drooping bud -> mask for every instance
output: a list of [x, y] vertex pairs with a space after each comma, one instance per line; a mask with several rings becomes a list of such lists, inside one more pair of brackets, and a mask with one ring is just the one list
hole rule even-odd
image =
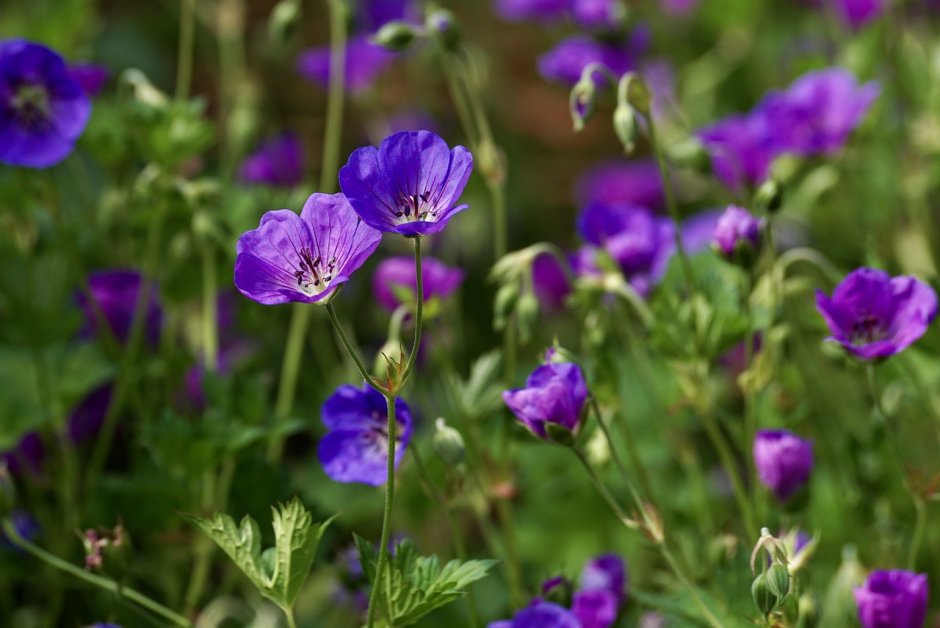
[[758, 188], [755, 194], [754, 203], [757, 209], [771, 213], [778, 211], [783, 203], [784, 192], [782, 184], [774, 179], [769, 179]]
[[618, 85], [618, 106], [621, 104], [626, 104], [645, 116], [649, 116], [651, 111], [652, 106], [653, 94], [646, 82], [640, 75], [631, 72], [622, 76]]
[[575, 132], [582, 131], [586, 122], [593, 114], [596, 108], [597, 98], [597, 92], [595, 84], [589, 74], [582, 74], [581, 78], [573, 87], [570, 93], [569, 101], [570, 111], [572, 118]]
[[428, 12], [425, 23], [426, 30], [438, 39], [446, 50], [456, 50], [460, 40], [460, 32], [456, 21], [452, 13], [445, 9], [437, 8]]
[[755, 577], [751, 587], [752, 598], [755, 604], [764, 617], [778, 606], [779, 600], [771, 590], [768, 581], [766, 573], [760, 573]]
[[616, 134], [624, 149], [625, 154], [630, 155], [635, 151], [638, 134], [638, 127], [634, 110], [629, 106], [620, 102], [614, 110], [613, 119], [613, 127]]
[[275, 5], [270, 14], [268, 25], [268, 32], [269, 38], [275, 46], [282, 47], [288, 44], [293, 37], [300, 19], [300, 4], [299, 0], [282, 0]]
[[403, 21], [393, 21], [387, 23], [378, 30], [372, 39], [374, 43], [392, 52], [401, 52], [406, 50], [413, 44], [415, 40], [422, 36], [422, 32], [413, 24]]
[[452, 427], [448, 426], [443, 418], [438, 418], [435, 423], [435, 432], [433, 438], [433, 445], [438, 456], [447, 464], [451, 466], [457, 466], [462, 464], [465, 459], [465, 446], [464, 441], [459, 431]]

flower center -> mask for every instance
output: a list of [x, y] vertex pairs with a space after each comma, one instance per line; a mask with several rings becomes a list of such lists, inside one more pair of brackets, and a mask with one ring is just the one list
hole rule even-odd
[[24, 83], [16, 89], [11, 102], [12, 107], [19, 122], [28, 128], [33, 128], [43, 124], [50, 118], [50, 106], [48, 94], [43, 86], [29, 83]]
[[438, 210], [430, 202], [430, 191], [426, 190], [420, 194], [407, 194], [404, 192], [400, 192], [397, 202], [398, 210], [392, 210], [399, 224], [416, 221], [427, 221], [434, 222], [437, 220]]
[[294, 274], [297, 287], [308, 296], [320, 294], [326, 290], [334, 276], [337, 258], [333, 257], [324, 265], [320, 255], [313, 257], [309, 249], [304, 249], [299, 252], [301, 260]]
[[852, 328], [851, 340], [854, 345], [865, 345], [883, 339], [887, 336], [886, 331], [881, 321], [877, 316], [871, 314], [867, 314], [860, 317], [854, 321]]

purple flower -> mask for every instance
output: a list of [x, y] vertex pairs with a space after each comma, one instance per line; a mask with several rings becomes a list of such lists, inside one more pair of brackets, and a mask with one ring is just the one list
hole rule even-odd
[[657, 210], [664, 206], [664, 197], [661, 179], [655, 162], [650, 159], [635, 161], [609, 161], [594, 167], [586, 172], [580, 177], [576, 186], [576, 196], [580, 204], [584, 206], [594, 203], [613, 204], [621, 203], [635, 205]]
[[571, 9], [574, 19], [580, 26], [590, 29], [612, 29], [618, 27], [622, 22], [625, 16], [625, 8], [621, 0], [571, 0]]
[[683, 221], [680, 228], [683, 246], [687, 253], [692, 254], [705, 250], [710, 246], [714, 238], [715, 230], [723, 212], [719, 210], [706, 210], [689, 217]]
[[373, 33], [389, 22], [400, 21], [417, 22], [419, 15], [413, 0], [361, 0], [353, 5], [358, 9], [357, 13], [359, 26], [364, 31]]
[[316, 193], [308, 197], [300, 216], [288, 209], [267, 212], [262, 218], [259, 227], [242, 235], [238, 241], [235, 268], [235, 285], [242, 294], [262, 304], [269, 305], [291, 302], [316, 303], [332, 295], [339, 285], [349, 280], [351, 274], [364, 263], [381, 241], [381, 233], [361, 222], [343, 194], [328, 195]]
[[456, 204], [472, 171], [473, 157], [463, 145], [450, 149], [444, 140], [430, 131], [397, 133], [385, 138], [378, 148], [371, 146], [359, 148], [351, 154], [347, 163], [339, 172], [340, 185], [356, 212], [365, 223], [381, 231], [397, 233], [407, 236], [429, 235], [441, 231], [452, 216], [470, 206]]
[[529, 606], [516, 613], [512, 620], [504, 620], [489, 623], [487, 628], [582, 628], [579, 619], [560, 605], [535, 598]]
[[[638, 54], [631, 43], [619, 44], [604, 43], [583, 35], [575, 35], [558, 43], [553, 49], [543, 54], [538, 61], [538, 71], [543, 78], [572, 86], [580, 79], [583, 69], [591, 63], [600, 63], [618, 76], [635, 68]], [[601, 77], [594, 77], [597, 82], [601, 81]]]
[[884, 11], [884, 0], [822, 0], [832, 4], [836, 14], [842, 22], [854, 30], [858, 30], [868, 23], [880, 17]]
[[[345, 483], [359, 483], [375, 486], [385, 484], [387, 477], [387, 450], [388, 442], [386, 401], [383, 395], [364, 383], [361, 389], [348, 385], [342, 385], [327, 399], [322, 408], [321, 419], [329, 431], [319, 442], [317, 452], [319, 460], [327, 475], [335, 481]], [[396, 401], [397, 445], [395, 457], [395, 467], [400, 463], [411, 437], [412, 419], [410, 408], [399, 397]]]
[[89, 98], [80, 84], [73, 77], [61, 56], [47, 47], [26, 41], [15, 39], [0, 42], [0, 163], [33, 168], [47, 168], [58, 163], [71, 153], [90, 116], [91, 106]]
[[69, 66], [68, 71], [72, 78], [78, 82], [89, 98], [93, 98], [100, 94], [110, 77], [110, 72], [107, 67], [99, 64], [89, 63], [77, 63]]
[[878, 84], [874, 82], [858, 85], [853, 75], [845, 69], [836, 67], [805, 74], [794, 82], [784, 92], [770, 92], [757, 107], [755, 115], [762, 116], [773, 133], [778, 150], [803, 155], [830, 154], [840, 149], [850, 134], [861, 122], [880, 92]]
[[627, 581], [626, 565], [621, 557], [615, 554], [603, 554], [587, 562], [582, 571], [580, 579], [580, 591], [605, 591], [614, 595], [619, 604], [625, 597]]
[[755, 186], [763, 182], [768, 176], [771, 164], [778, 153], [773, 134], [768, 131], [767, 121], [762, 115], [732, 116], [698, 131], [698, 136], [711, 157], [713, 170], [720, 181], [732, 189], [739, 189], [744, 185]]
[[[39, 524], [34, 517], [24, 510], [14, 510], [10, 515], [10, 519], [13, 526], [19, 536], [29, 541], [35, 540], [39, 534], [40, 530]], [[18, 553], [24, 552], [12, 543], [8, 538], [3, 530], [0, 528], [0, 549], [11, 549]]]
[[[85, 322], [81, 334], [87, 337], [95, 335], [100, 332], [101, 315], [115, 337], [121, 343], [127, 342], [132, 328], [138, 303], [144, 280], [141, 274], [134, 270], [119, 269], [94, 272], [88, 278], [88, 291], [79, 293], [76, 298], [79, 307], [83, 310]], [[151, 282], [148, 287], [148, 297], [143, 323], [143, 336], [150, 345], [156, 345], [160, 336], [163, 318], [157, 286]]]
[[77, 443], [84, 441], [97, 434], [103, 424], [112, 400], [113, 383], [109, 382], [93, 390], [87, 395], [82, 400], [71, 412], [68, 423], [68, 434], [71, 441]]
[[607, 591], [598, 590], [594, 591], [579, 591], [574, 594], [571, 610], [578, 620], [580, 628], [608, 628], [614, 624], [619, 613], [619, 605], [616, 596]]
[[551, 308], [561, 307], [572, 288], [571, 284], [561, 265], [554, 255], [543, 253], [536, 257], [532, 265], [532, 278], [534, 292], [539, 301]]
[[[396, 286], [410, 291], [412, 303], [416, 298], [417, 283], [413, 257], [407, 256], [395, 256], [383, 260], [376, 268], [373, 278], [373, 292], [377, 301], [389, 311], [393, 311], [402, 304], [395, 290]], [[450, 267], [438, 260], [430, 257], [423, 257], [422, 262], [423, 293], [425, 302], [435, 297], [445, 299], [458, 290], [463, 281], [465, 274], [461, 269]]]
[[810, 476], [814, 461], [811, 441], [805, 440], [786, 430], [758, 430], [753, 445], [753, 453], [754, 461], [761, 483], [773, 492], [780, 501], [786, 501], [800, 488], [806, 483]]
[[922, 628], [926, 615], [929, 589], [927, 575], [903, 570], [878, 570], [871, 573], [863, 586], [853, 589], [862, 628]]
[[731, 204], [722, 214], [715, 227], [714, 234], [714, 243], [720, 253], [728, 259], [732, 259], [746, 252], [752, 253], [758, 249], [760, 244], [763, 221], [757, 218], [745, 209]]
[[547, 424], [554, 424], [574, 434], [578, 429], [588, 393], [587, 385], [580, 367], [573, 363], [549, 363], [539, 367], [528, 377], [525, 388], [504, 391], [502, 397], [507, 406], [528, 429], [539, 438], [550, 440]]
[[287, 132], [264, 142], [251, 154], [244, 161], [241, 166], [239, 175], [241, 180], [247, 183], [286, 187], [290, 188], [298, 185], [302, 181], [304, 164], [302, 143], [296, 134]]
[[530, 20], [534, 21], [547, 22], [557, 21], [563, 19], [567, 16], [571, 0], [495, 0], [494, 7], [497, 14], [504, 20], [517, 22]]
[[937, 296], [931, 287], [911, 276], [891, 277], [884, 271], [863, 267], [850, 272], [835, 289], [830, 299], [821, 290], [816, 293], [817, 308], [825, 320], [832, 334], [828, 339], [836, 341], [857, 357], [867, 360], [886, 357], [902, 351], [923, 335], [937, 313]]
[[0, 454], [0, 463], [4, 463], [12, 475], [20, 476], [27, 473], [38, 474], [41, 470], [42, 463], [45, 456], [45, 446], [39, 434], [35, 431], [26, 433], [14, 447]]
[[[344, 79], [345, 90], [352, 92], [360, 92], [371, 86], [377, 76], [396, 59], [397, 55], [373, 43], [366, 36], [358, 36], [349, 40], [346, 49]], [[330, 50], [328, 45], [309, 49], [300, 54], [297, 61], [298, 72], [305, 78], [325, 89], [329, 88], [330, 74]]]

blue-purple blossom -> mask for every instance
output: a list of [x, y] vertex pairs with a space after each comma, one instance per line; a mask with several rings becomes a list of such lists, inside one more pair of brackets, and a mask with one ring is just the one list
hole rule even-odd
[[821, 0], [831, 6], [836, 16], [847, 26], [854, 30], [858, 30], [870, 22], [880, 17], [885, 11], [885, 0]]
[[11, 475], [21, 476], [27, 473], [38, 474], [41, 470], [43, 460], [45, 456], [45, 446], [38, 432], [33, 431], [25, 434], [14, 447], [0, 454], [0, 463], [5, 464]]
[[626, 597], [627, 577], [626, 564], [618, 554], [603, 554], [588, 561], [583, 567], [580, 578], [580, 591], [605, 591], [614, 595], [619, 604]]
[[73, 77], [61, 56], [45, 46], [22, 40], [16, 39], [0, 42], [0, 163], [33, 168], [47, 168], [58, 163], [71, 153], [90, 116], [91, 108], [89, 97], [77, 80]]
[[576, 185], [576, 198], [583, 207], [593, 203], [638, 205], [653, 210], [660, 210], [664, 205], [664, 197], [661, 179], [656, 163], [652, 158], [634, 161], [615, 160], [602, 163], [590, 169], [580, 176]]
[[580, 367], [573, 363], [556, 363], [552, 362], [538, 367], [527, 379], [525, 388], [504, 391], [502, 396], [505, 403], [529, 431], [540, 438], [550, 440], [548, 424], [552, 424], [574, 434], [578, 431], [588, 394], [587, 385]]
[[878, 570], [871, 573], [863, 586], [854, 589], [854, 595], [862, 628], [922, 628], [926, 617], [929, 592], [928, 575], [902, 570]]
[[911, 276], [890, 277], [885, 271], [863, 267], [850, 272], [835, 289], [831, 298], [821, 291], [816, 292], [817, 308], [825, 320], [831, 333], [827, 340], [835, 341], [861, 359], [869, 360], [887, 357], [904, 350], [924, 334], [937, 313], [937, 295], [930, 286]]
[[588, 29], [614, 29], [621, 25], [626, 15], [625, 7], [622, 0], [571, 0], [571, 10], [574, 20], [581, 26]]
[[495, 0], [493, 4], [496, 12], [502, 19], [515, 22], [524, 21], [552, 22], [562, 20], [568, 15], [571, 0]]
[[353, 4], [358, 20], [359, 29], [366, 32], [373, 33], [389, 22], [398, 21], [417, 22], [419, 18], [419, 12], [415, 0], [359, 0]]
[[302, 181], [304, 168], [303, 147], [299, 137], [295, 133], [287, 132], [269, 139], [259, 145], [255, 151], [246, 157], [239, 170], [239, 178], [245, 183], [285, 187], [295, 187]]
[[326, 299], [360, 267], [379, 244], [382, 234], [361, 221], [344, 195], [315, 193], [308, 198], [300, 215], [289, 209], [269, 211], [262, 217], [259, 227], [242, 235], [238, 242], [235, 266], [235, 285], [242, 294], [262, 304], [269, 305], [291, 302], [315, 303]]
[[582, 628], [579, 620], [573, 613], [559, 605], [536, 598], [527, 607], [515, 613], [512, 620], [502, 620], [489, 623], [487, 628]]
[[[87, 291], [79, 292], [75, 298], [84, 315], [84, 325], [80, 333], [87, 338], [101, 333], [101, 323], [105, 322], [116, 340], [122, 343], [127, 342], [133, 325], [137, 308], [145, 282], [141, 274], [134, 270], [124, 269], [98, 271], [90, 274], [87, 281]], [[146, 288], [148, 294], [142, 321], [143, 329], [143, 338], [151, 345], [156, 345], [159, 339], [163, 320], [163, 315], [159, 300], [159, 289], [153, 282], [149, 282]]]
[[617, 598], [611, 592], [600, 590], [578, 591], [573, 595], [571, 611], [578, 620], [580, 628], [608, 628], [614, 624], [619, 613], [619, 606]]
[[354, 151], [339, 172], [340, 185], [356, 212], [365, 223], [380, 231], [396, 233], [407, 236], [422, 236], [440, 232], [452, 217], [470, 206], [457, 203], [473, 169], [473, 157], [465, 147], [459, 146], [450, 149], [444, 140], [430, 131], [396, 133], [384, 139], [378, 148], [371, 146], [363, 147]]
[[755, 187], [768, 178], [771, 165], [778, 152], [773, 134], [769, 132], [766, 119], [761, 115], [750, 114], [742, 116], [732, 116], [699, 130], [697, 134], [703, 145], [710, 155], [714, 172], [718, 179], [728, 187], [737, 190], [745, 186]]
[[758, 430], [753, 445], [753, 458], [760, 482], [774, 493], [779, 501], [787, 501], [798, 490], [805, 485], [810, 477], [814, 462], [812, 442], [801, 438], [787, 430]]
[[[403, 304], [396, 292], [396, 286], [410, 291], [412, 303], [416, 298], [417, 285], [414, 258], [409, 256], [394, 256], [385, 259], [377, 266], [373, 278], [373, 293], [378, 303], [389, 311], [393, 311]], [[423, 257], [422, 262], [423, 295], [425, 301], [435, 298], [445, 299], [458, 290], [462, 283], [465, 275], [464, 271], [458, 268], [453, 268], [432, 257]]]
[[[345, 54], [344, 87], [348, 92], [360, 92], [370, 87], [378, 75], [396, 60], [397, 55], [371, 42], [367, 36], [358, 36], [350, 39], [347, 44]], [[297, 60], [298, 71], [303, 77], [327, 90], [330, 82], [330, 46], [322, 46], [306, 50], [300, 54]]]
[[[322, 408], [321, 419], [329, 431], [319, 442], [317, 450], [318, 458], [326, 474], [335, 481], [345, 483], [359, 483], [375, 486], [385, 484], [387, 477], [388, 417], [385, 397], [367, 384], [363, 384], [362, 389], [349, 385], [342, 385], [327, 399]], [[409, 408], [402, 398], [397, 398], [395, 404], [396, 424], [396, 439], [395, 468], [400, 463], [410, 439], [412, 430], [412, 416]]]
[[572, 285], [561, 264], [552, 254], [544, 253], [537, 256], [532, 263], [532, 279], [534, 292], [540, 303], [552, 308], [560, 307], [571, 292]]
[[721, 215], [714, 229], [714, 243], [717, 249], [725, 258], [732, 259], [744, 251], [752, 253], [759, 248], [763, 221], [754, 216], [748, 210], [731, 204]]
[[754, 115], [762, 117], [773, 136], [776, 150], [803, 155], [830, 154], [841, 148], [850, 134], [861, 122], [880, 93], [880, 86], [874, 81], [859, 85], [852, 73], [842, 68], [834, 67], [804, 74], [783, 91], [768, 93], [757, 107]]
[[[20, 537], [29, 541], [35, 540], [39, 534], [40, 530], [39, 524], [35, 518], [25, 510], [19, 509], [10, 513], [9, 518], [14, 528]], [[19, 553], [24, 551], [13, 544], [2, 529], [0, 529], [0, 549], [9, 549]]]
[[89, 63], [77, 63], [69, 66], [68, 71], [72, 78], [78, 82], [89, 98], [93, 98], [100, 94], [110, 77], [110, 72], [107, 67], [99, 64]]
[[88, 393], [72, 411], [69, 417], [68, 426], [68, 434], [71, 441], [77, 443], [87, 440], [96, 435], [102, 427], [112, 401], [113, 389], [113, 382], [109, 381]]
[[[547, 80], [556, 81], [572, 87], [580, 78], [585, 67], [592, 63], [599, 63], [606, 67], [614, 74], [618, 76], [635, 68], [637, 59], [640, 53], [631, 42], [615, 43], [602, 42], [585, 35], [575, 35], [558, 43], [554, 48], [540, 56], [538, 63], [538, 69], [541, 76]], [[604, 80], [598, 75], [594, 80], [599, 83]]]

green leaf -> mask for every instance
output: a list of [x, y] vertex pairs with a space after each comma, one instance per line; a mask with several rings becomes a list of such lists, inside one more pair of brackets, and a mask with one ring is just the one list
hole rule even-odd
[[313, 563], [318, 545], [324, 531], [333, 518], [318, 524], [312, 523], [312, 516], [295, 496], [287, 505], [281, 504], [272, 509], [272, 525], [275, 535], [275, 546], [262, 552], [260, 542], [260, 530], [258, 524], [250, 517], [246, 516], [237, 527], [230, 515], [217, 513], [211, 519], [195, 516], [185, 516], [221, 547], [251, 581], [262, 595], [268, 598], [287, 611], [291, 609], [302, 588]]
[[[437, 556], [418, 556], [414, 544], [405, 539], [397, 544], [383, 579], [388, 578], [389, 586], [381, 585], [381, 607], [392, 616], [386, 618], [388, 625], [395, 626], [411, 625], [429, 613], [465, 595], [465, 589], [472, 583], [485, 577], [496, 561], [490, 560], [475, 560], [464, 562], [452, 559], [441, 568]], [[370, 582], [375, 586], [377, 550], [369, 543], [356, 535], [355, 539], [364, 571]]]

